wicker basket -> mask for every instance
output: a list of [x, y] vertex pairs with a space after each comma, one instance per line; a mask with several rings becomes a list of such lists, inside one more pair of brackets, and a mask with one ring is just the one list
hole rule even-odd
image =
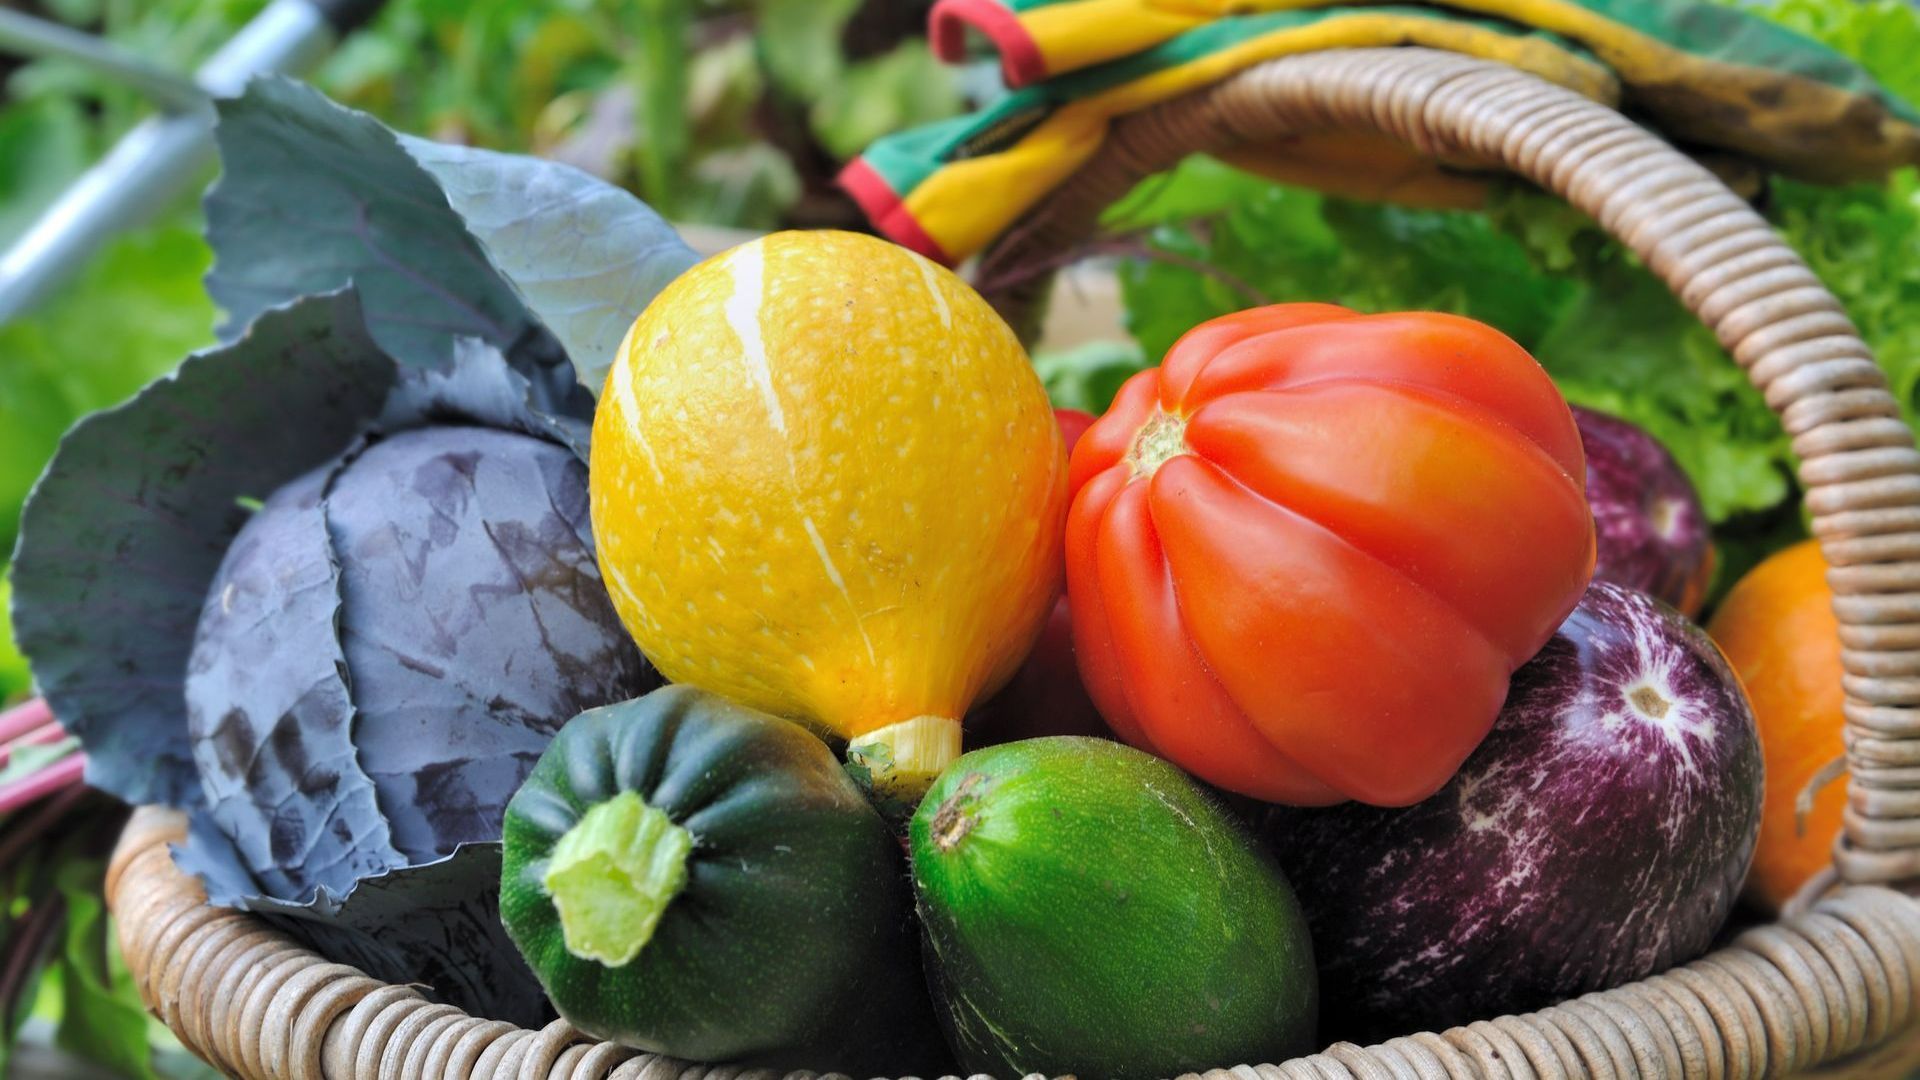
[[[1829, 561], [1845, 653], [1850, 801], [1832, 872], [1810, 886], [1787, 922], [1747, 932], [1728, 948], [1651, 979], [1542, 1010], [1364, 1048], [1340, 1044], [1310, 1058], [1221, 1072], [1217, 1077], [1743, 1077], [1797, 1073], [1877, 1045], [1914, 1025], [1920, 993], [1920, 904], [1892, 888], [1920, 883], [1920, 454], [1878, 369], [1837, 302], [1764, 221], [1701, 166], [1606, 107], [1502, 66], [1422, 49], [1332, 51], [1272, 61], [1193, 95], [1123, 119], [1096, 158], [983, 260], [984, 281], [1046, 260], [1086, 237], [1102, 207], [1187, 153], [1337, 129], [1385, 133], [1446, 161], [1511, 171], [1569, 200], [1629, 245], [1710, 328], [1761, 388], [1791, 434], [1816, 531]], [[272, 1078], [738, 1077], [746, 1070], [698, 1066], [584, 1041], [561, 1022], [535, 1033], [467, 1015], [308, 952], [248, 915], [208, 907], [195, 882], [173, 866], [165, 843], [181, 835], [178, 815], [145, 809], [128, 826], [107, 879], [123, 949], [147, 1004], [195, 1051], [236, 1076]], [[1045, 282], [1030, 280], [993, 297], [1015, 326], [1027, 326]]]

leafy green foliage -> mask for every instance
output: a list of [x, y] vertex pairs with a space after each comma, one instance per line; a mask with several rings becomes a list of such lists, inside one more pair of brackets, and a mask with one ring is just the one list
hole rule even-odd
[[338, 99], [390, 119], [404, 129], [442, 140], [510, 150], [528, 149], [549, 126], [542, 114], [552, 103], [578, 91], [598, 91], [621, 81], [623, 58], [633, 50], [633, 34], [643, 21], [642, 5], [599, 0], [391, 0], [369, 25], [352, 36], [323, 64], [314, 81]]
[[[1488, 321], [1523, 341], [1545, 333], [1554, 309], [1567, 301], [1572, 285], [1544, 276], [1525, 244], [1501, 234], [1485, 215], [1421, 211], [1345, 201], [1248, 177], [1208, 158], [1195, 157], [1160, 181], [1163, 190], [1138, 194], [1109, 213], [1107, 225], [1123, 229], [1153, 224], [1144, 259], [1129, 263], [1123, 275], [1131, 329], [1149, 355], [1158, 356], [1195, 321], [1184, 308], [1194, 304], [1210, 318], [1257, 303], [1312, 299], [1343, 303], [1361, 310], [1416, 308], [1455, 311]], [[1190, 229], [1182, 218], [1199, 220], [1203, 227]]]
[[9, 613], [11, 594], [11, 586], [7, 565], [0, 562], [0, 708], [4, 708], [25, 696], [31, 685], [31, 675], [24, 657], [20, 654], [12, 631]]
[[106, 863], [98, 858], [65, 862], [55, 871], [56, 884], [66, 912], [66, 928], [60, 959], [61, 1013], [56, 1037], [57, 1045], [77, 1056], [94, 1061], [134, 1080], [152, 1080], [157, 1077], [147, 1039], [148, 1018], [112, 933], [102, 894]]
[[[266, 6], [266, 0], [61, 0], [56, 4], [43, 4], [53, 16], [76, 25], [165, 70], [189, 72], [233, 36], [234, 32]], [[153, 110], [138, 92], [97, 75], [82, 64], [61, 57], [33, 61], [14, 72], [6, 82], [6, 97], [15, 108], [60, 103], [72, 110], [73, 134], [84, 143], [89, 160]]]
[[36, 1000], [43, 977], [41, 963], [58, 928], [58, 910], [49, 910], [51, 893], [48, 852], [42, 846], [32, 846], [0, 866], [0, 956], [7, 960], [0, 964], [0, 1076], [7, 1073], [12, 1048]]
[[815, 97], [829, 90], [846, 64], [839, 50], [839, 38], [844, 27], [861, 5], [861, 0], [760, 0], [755, 41], [766, 70], [784, 91], [800, 97]]
[[850, 59], [844, 38], [862, 7], [890, 7], [896, 0], [395, 0], [326, 62], [314, 81], [331, 95], [406, 130], [440, 140], [559, 157], [633, 189], [673, 219], [768, 228], [782, 223], [810, 187], [822, 187], [838, 163], [884, 131], [953, 114], [962, 107], [955, 74], [934, 64], [911, 19], [912, 33]]
[[89, 152], [85, 116], [75, 102], [60, 98], [27, 101], [0, 113], [0, 244], [18, 237], [88, 164]]
[[[1178, 335], [1198, 322], [1257, 302], [1320, 299], [1367, 311], [1421, 309], [1457, 312], [1497, 326], [1536, 354], [1572, 400], [1628, 417], [1666, 442], [1697, 484], [1714, 519], [1774, 507], [1788, 494], [1786, 441], [1768, 409], [1710, 337], [1655, 280], [1592, 226], [1540, 194], [1511, 191], [1498, 196], [1491, 214], [1417, 210], [1352, 202], [1249, 178], [1226, 179], [1221, 164], [1196, 157], [1161, 182], [1165, 190], [1140, 193], [1110, 214], [1109, 225], [1151, 222], [1145, 257], [1128, 261], [1121, 274], [1130, 327], [1148, 356], [1160, 356]], [[1196, 216], [1197, 224], [1156, 223], [1175, 213]]]
[[1903, 168], [1884, 187], [1825, 188], [1783, 181], [1774, 186], [1771, 216], [1816, 273], [1839, 296], [1888, 373], [1894, 392], [1911, 416], [1920, 403], [1920, 173]]
[[776, 89], [793, 101], [807, 103], [807, 120], [813, 136], [838, 160], [850, 159], [883, 134], [955, 115], [965, 107], [956, 72], [938, 62], [920, 39], [907, 41], [873, 56], [850, 60], [839, 45], [849, 22], [863, 6], [861, 0], [760, 0], [755, 42]]
[[641, 16], [636, 26], [638, 50], [627, 66], [633, 75], [640, 106], [638, 119], [643, 137], [637, 152], [642, 191], [647, 192], [667, 214], [675, 212], [684, 186], [680, 180], [691, 157], [691, 131], [684, 104], [690, 69], [688, 59], [694, 16], [692, 0], [640, 0], [630, 6]]
[[813, 104], [809, 117], [816, 136], [830, 153], [841, 159], [850, 159], [884, 134], [958, 114], [963, 100], [951, 69], [940, 64], [921, 42], [908, 42], [879, 57], [847, 66], [844, 76]]
[[1888, 91], [1910, 102], [1920, 102], [1920, 68], [1913, 60], [1920, 47], [1920, 23], [1911, 4], [1898, 0], [1723, 0], [1760, 15], [1836, 49], [1865, 67]]
[[1070, 349], [1034, 354], [1033, 363], [1054, 407], [1076, 409], [1098, 416], [1105, 411], [1124, 382], [1147, 365], [1140, 348], [1131, 342], [1091, 341]]
[[82, 415], [118, 403], [151, 379], [171, 369], [182, 356], [212, 340], [213, 307], [199, 284], [209, 262], [208, 250], [195, 231], [182, 226], [165, 226], [117, 238], [56, 300], [32, 316], [0, 326], [0, 415], [8, 419], [0, 428], [0, 552], [11, 551], [22, 501], [64, 431]]
[[1690, 474], [1712, 519], [1719, 522], [1737, 513], [1767, 510], [1788, 497], [1791, 460], [1786, 437], [1764, 401], [1704, 328], [1691, 318], [1660, 285], [1635, 264], [1619, 261], [1596, 272], [1590, 285], [1565, 309], [1548, 334], [1531, 346], [1571, 401], [1627, 418], [1656, 435]]
[[152, 1078], [147, 1022], [128, 974], [114, 952], [100, 895], [107, 853], [126, 818], [125, 808], [104, 797], [76, 791], [68, 796], [62, 813], [44, 813], [34, 806], [0, 818], [0, 1075], [5, 1075], [13, 1041], [30, 1012], [54, 1021], [54, 1039], [79, 1057], [104, 1065], [121, 1076]]

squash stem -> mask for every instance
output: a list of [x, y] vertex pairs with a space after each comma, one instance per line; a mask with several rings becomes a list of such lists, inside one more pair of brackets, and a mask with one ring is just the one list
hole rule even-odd
[[573, 956], [617, 968], [631, 962], [651, 939], [666, 908], [685, 885], [693, 837], [664, 812], [647, 804], [637, 792], [628, 791], [591, 807], [555, 844], [543, 881], [557, 909], [566, 948]]
[[917, 803], [944, 769], [961, 754], [961, 725], [957, 719], [924, 714], [854, 737], [848, 744], [849, 761], [866, 766], [870, 773], [872, 788], [876, 793]]

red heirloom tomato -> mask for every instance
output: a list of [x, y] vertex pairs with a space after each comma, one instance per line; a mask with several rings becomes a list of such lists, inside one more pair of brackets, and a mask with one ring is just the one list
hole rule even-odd
[[1365, 316], [1328, 304], [1288, 304], [1255, 309], [1203, 323], [1176, 342], [1160, 367], [1133, 376], [1072, 452], [1067, 571], [1078, 661], [1090, 695], [1119, 736], [1222, 788], [1272, 801], [1314, 806], [1350, 799], [1387, 806], [1415, 803], [1442, 787], [1491, 728], [1513, 671], [1542, 647], [1584, 593], [1596, 559], [1580, 438], [1568, 407], [1537, 362], [1506, 336], [1470, 319], [1426, 312]]

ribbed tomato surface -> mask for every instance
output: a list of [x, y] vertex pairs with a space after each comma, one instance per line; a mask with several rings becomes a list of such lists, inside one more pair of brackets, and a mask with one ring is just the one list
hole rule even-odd
[[1428, 312], [1363, 316], [1333, 305], [1289, 304], [1255, 309], [1202, 324], [1174, 344], [1161, 367], [1134, 376], [1071, 457], [1068, 575], [1078, 659], [1090, 693], [1118, 734], [1220, 787], [1274, 801], [1315, 805], [1351, 799], [1382, 805], [1412, 804], [1439, 789], [1489, 730], [1514, 670], [1540, 648], [1575, 605], [1591, 578], [1595, 547], [1579, 436], [1567, 405], [1540, 366], [1511, 339], [1473, 320]]

